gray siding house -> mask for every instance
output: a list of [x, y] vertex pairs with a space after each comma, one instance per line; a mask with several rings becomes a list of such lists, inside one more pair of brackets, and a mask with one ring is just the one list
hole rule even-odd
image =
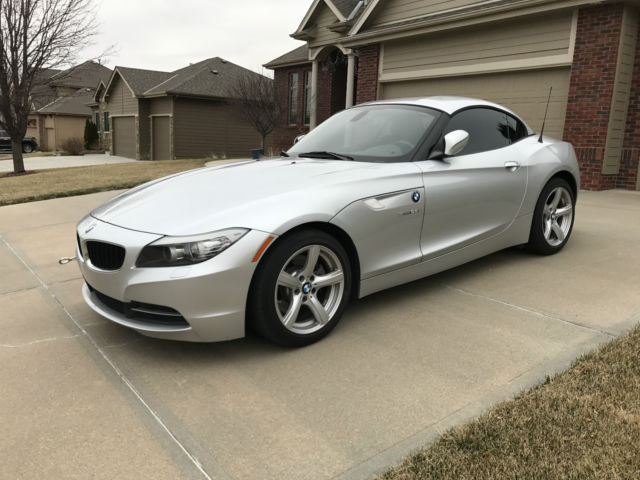
[[122, 67], [116, 67], [100, 98], [96, 98], [93, 107], [101, 121], [99, 127], [106, 148], [110, 148], [112, 154], [140, 160], [155, 160], [203, 157], [207, 156], [232, 157], [248, 156], [250, 149], [260, 146], [261, 138], [252, 126], [235, 113], [230, 92], [231, 86], [240, 78], [247, 75], [260, 75], [223, 59], [214, 57], [172, 72], [156, 71]]

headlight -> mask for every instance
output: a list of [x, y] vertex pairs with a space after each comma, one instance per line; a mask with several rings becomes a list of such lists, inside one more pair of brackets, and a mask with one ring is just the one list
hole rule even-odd
[[136, 267], [168, 267], [190, 265], [206, 261], [221, 253], [245, 235], [250, 230], [241, 228], [235, 228], [201, 235], [185, 237], [176, 237], [166, 236], [144, 247], [136, 262]]

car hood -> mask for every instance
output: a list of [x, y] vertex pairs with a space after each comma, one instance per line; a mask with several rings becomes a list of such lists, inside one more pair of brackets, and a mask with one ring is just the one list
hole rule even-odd
[[93, 217], [111, 224], [134, 230], [172, 236], [201, 234], [232, 227], [244, 227], [277, 234], [283, 233], [294, 224], [310, 221], [328, 221], [347, 205], [358, 199], [404, 188], [415, 188], [420, 186], [417, 166], [410, 164], [386, 164], [310, 159], [273, 159], [232, 164], [189, 171], [147, 183], [121, 194], [92, 212]]

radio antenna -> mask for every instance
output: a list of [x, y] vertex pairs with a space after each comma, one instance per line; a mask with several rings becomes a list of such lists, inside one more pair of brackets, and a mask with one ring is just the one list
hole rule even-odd
[[552, 85], [550, 88], [549, 95], [547, 103], [543, 122], [539, 139], [539, 143], [543, 143], [543, 136], [549, 107], [550, 100], [552, 92]]

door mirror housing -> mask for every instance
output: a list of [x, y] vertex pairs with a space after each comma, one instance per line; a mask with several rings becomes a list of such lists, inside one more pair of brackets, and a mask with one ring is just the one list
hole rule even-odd
[[444, 136], [444, 156], [453, 156], [459, 153], [467, 146], [469, 139], [469, 133], [463, 130], [456, 130], [449, 133]]

